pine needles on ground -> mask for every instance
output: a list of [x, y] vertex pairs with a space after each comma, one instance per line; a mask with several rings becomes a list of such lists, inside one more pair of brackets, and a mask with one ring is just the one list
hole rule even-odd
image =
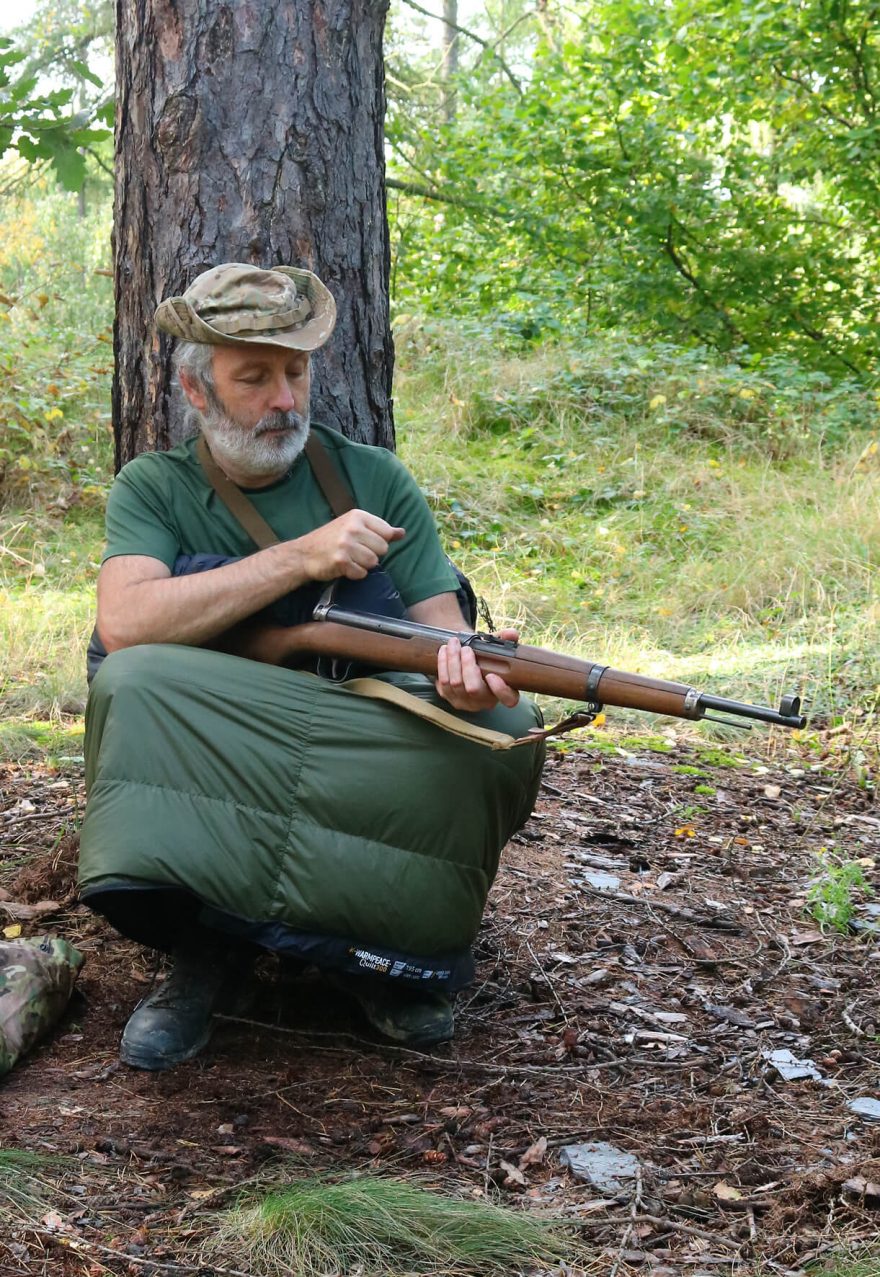
[[272, 1277], [322, 1277], [355, 1270], [364, 1277], [391, 1277], [398, 1274], [452, 1273], [510, 1277], [530, 1265], [557, 1261], [577, 1245], [561, 1224], [484, 1202], [455, 1198], [397, 1179], [364, 1176], [337, 1182], [315, 1177], [277, 1189], [259, 1200], [244, 1202], [220, 1218], [210, 1249], [236, 1255], [237, 1266]]

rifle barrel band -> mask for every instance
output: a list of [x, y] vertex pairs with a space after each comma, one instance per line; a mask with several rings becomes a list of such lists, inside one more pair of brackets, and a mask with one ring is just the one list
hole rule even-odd
[[589, 702], [594, 702], [599, 703], [598, 688], [601, 679], [608, 667], [607, 665], [594, 664], [591, 669], [587, 679], [585, 700]]
[[701, 704], [701, 694], [695, 688], [689, 688], [684, 698], [683, 709], [684, 716], [691, 719], [698, 720], [704, 716], [704, 710]]

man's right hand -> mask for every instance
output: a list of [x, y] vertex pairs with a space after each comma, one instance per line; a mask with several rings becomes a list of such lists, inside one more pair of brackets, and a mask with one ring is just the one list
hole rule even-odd
[[354, 580], [363, 579], [371, 569], [377, 566], [391, 544], [405, 537], [405, 529], [391, 525], [379, 517], [359, 509], [354, 509], [292, 542], [301, 553], [303, 575], [306, 580], [327, 581], [342, 577]]
[[214, 570], [173, 578], [165, 563], [147, 556], [127, 555], [111, 558], [103, 564], [98, 581], [98, 629], [107, 650], [151, 642], [197, 644], [210, 643], [267, 604], [310, 581], [327, 581], [342, 576], [358, 581], [377, 565], [391, 543], [404, 537], [404, 531], [363, 510], [353, 510], [302, 537], [282, 542]]

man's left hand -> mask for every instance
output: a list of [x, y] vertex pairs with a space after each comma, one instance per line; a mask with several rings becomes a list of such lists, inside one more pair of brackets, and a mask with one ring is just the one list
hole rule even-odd
[[[512, 708], [519, 702], [519, 692], [513, 689], [498, 675], [493, 673], [483, 674], [470, 647], [463, 647], [458, 638], [453, 638], [438, 651], [438, 674], [435, 685], [438, 692], [453, 708], [468, 712], [476, 712], [493, 708], [499, 703]], [[518, 641], [518, 631], [510, 629], [499, 630], [499, 638]]]

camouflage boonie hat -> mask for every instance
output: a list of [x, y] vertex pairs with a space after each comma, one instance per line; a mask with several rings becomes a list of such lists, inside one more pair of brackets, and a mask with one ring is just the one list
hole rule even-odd
[[242, 263], [227, 263], [212, 268], [198, 276], [182, 296], [169, 298], [160, 303], [155, 313], [157, 327], [174, 336], [195, 343], [218, 345], [266, 344], [294, 350], [311, 351], [323, 345], [332, 333], [336, 317], [334, 297], [316, 275], [305, 269], [281, 266], [266, 270]]

